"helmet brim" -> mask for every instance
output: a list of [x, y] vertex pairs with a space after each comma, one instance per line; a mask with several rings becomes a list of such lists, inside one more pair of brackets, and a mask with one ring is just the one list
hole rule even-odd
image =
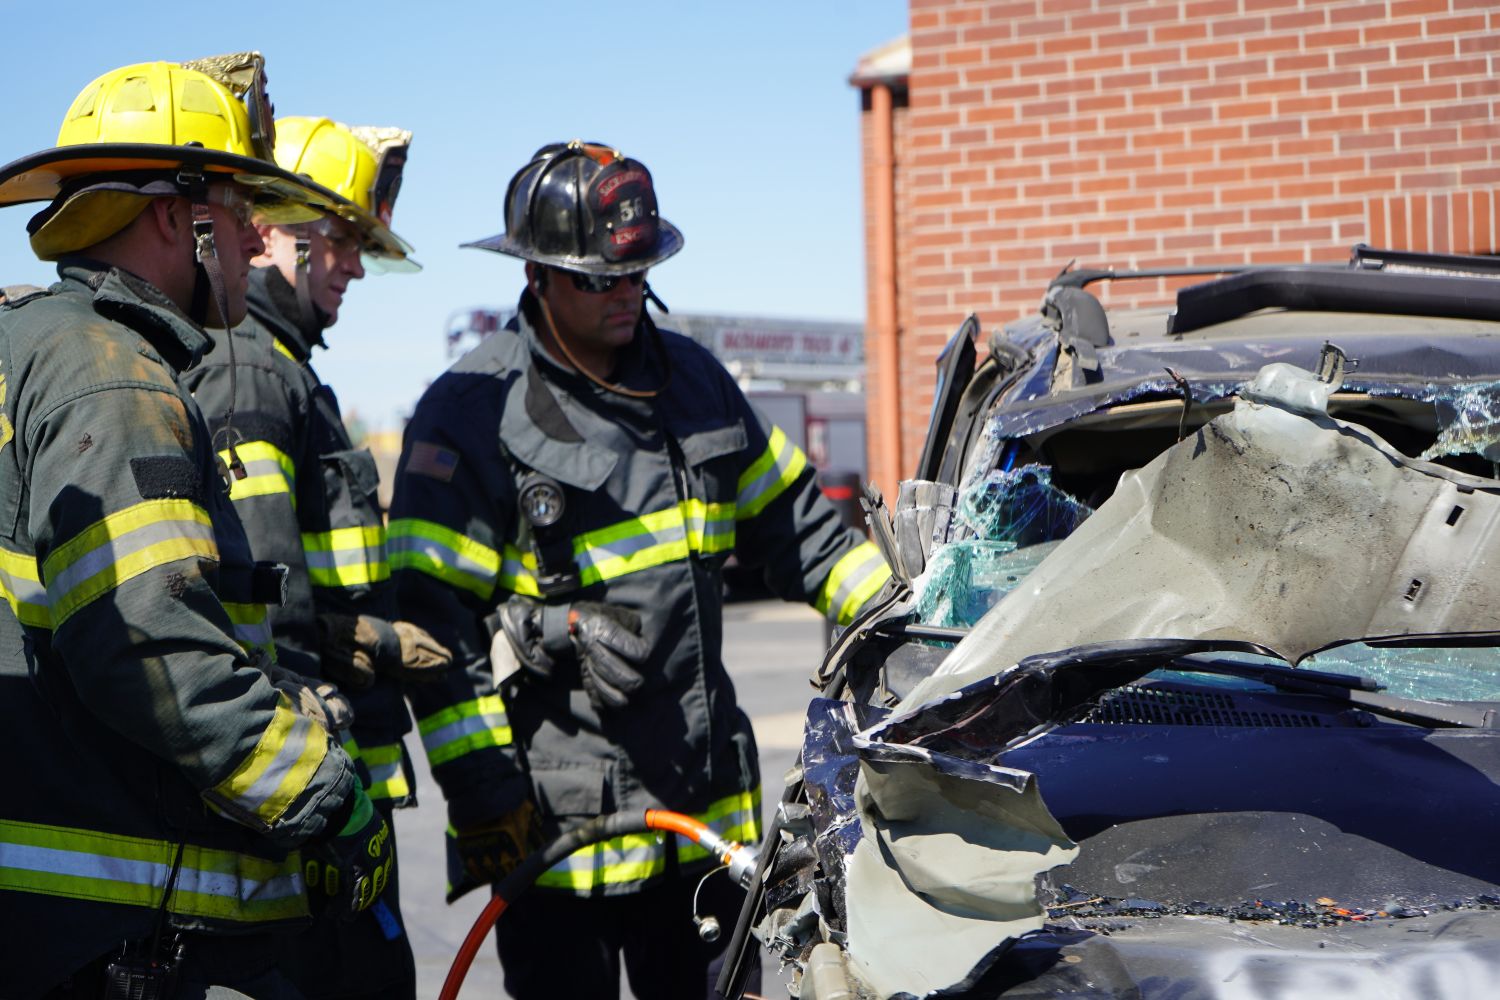
[[658, 236], [655, 251], [650, 255], [617, 262], [605, 262], [600, 260], [541, 253], [522, 245], [503, 233], [483, 239], [460, 244], [464, 248], [478, 248], [561, 269], [599, 275], [623, 275], [637, 272], [656, 266], [681, 250], [684, 242], [681, 232], [667, 220], [657, 218]]
[[336, 194], [272, 163], [219, 150], [159, 144], [123, 144], [103, 143], [56, 147], [26, 156], [0, 168], [0, 206], [55, 200], [74, 179], [130, 172], [160, 172], [164, 174], [185, 168], [198, 168], [208, 175], [246, 185], [257, 192], [256, 202], [294, 203], [316, 211], [302, 214], [301, 222], [317, 218], [317, 213], [332, 210], [340, 200]]

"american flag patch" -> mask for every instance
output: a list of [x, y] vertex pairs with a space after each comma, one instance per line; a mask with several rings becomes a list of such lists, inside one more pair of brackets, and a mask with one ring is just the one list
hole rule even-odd
[[417, 441], [413, 445], [407, 458], [405, 466], [405, 472], [424, 476], [444, 482], [451, 481], [459, 461], [458, 453], [426, 441]]

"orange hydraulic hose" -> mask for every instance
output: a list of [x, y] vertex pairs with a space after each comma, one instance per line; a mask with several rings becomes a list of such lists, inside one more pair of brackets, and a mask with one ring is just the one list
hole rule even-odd
[[439, 995], [439, 1000], [455, 1000], [479, 947], [506, 907], [550, 867], [581, 847], [626, 834], [655, 830], [679, 834], [706, 848], [728, 866], [730, 877], [743, 887], [748, 887], [756, 864], [754, 850], [723, 838], [703, 823], [688, 816], [666, 810], [650, 809], [641, 814], [618, 813], [595, 818], [561, 835], [540, 850], [530, 855], [495, 888], [493, 897], [481, 912], [462, 943]]

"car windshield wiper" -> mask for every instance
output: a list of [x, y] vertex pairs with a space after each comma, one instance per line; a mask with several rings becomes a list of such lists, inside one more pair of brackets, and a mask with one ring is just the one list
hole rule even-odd
[[[1198, 654], [1192, 654], [1173, 658], [1166, 668], [1180, 671], [1218, 674], [1258, 681], [1287, 692], [1311, 694], [1343, 702], [1379, 716], [1433, 728], [1495, 728], [1500, 722], [1495, 709], [1471, 707], [1384, 694], [1379, 683], [1363, 676], [1268, 664], [1257, 664]], [[876, 630], [886, 634], [920, 640], [957, 643], [969, 633], [967, 629], [906, 622], [881, 623]]]
[[1383, 686], [1363, 676], [1268, 664], [1258, 664], [1198, 655], [1189, 655], [1173, 659], [1167, 669], [1231, 676], [1258, 681], [1287, 692], [1313, 694], [1344, 702], [1376, 715], [1414, 724], [1439, 728], [1493, 728], [1496, 724], [1496, 710], [1382, 694]]

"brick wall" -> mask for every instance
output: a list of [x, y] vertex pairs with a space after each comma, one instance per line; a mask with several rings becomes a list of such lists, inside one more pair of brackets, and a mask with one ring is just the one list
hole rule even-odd
[[[1035, 309], [1047, 280], [1072, 259], [1080, 266], [1161, 267], [1223, 262], [1338, 260], [1357, 242], [1401, 248], [1488, 252], [1500, 245], [1500, 7], [1498, 0], [1410, 0], [1322, 2], [1315, 0], [1136, 0], [911, 0], [910, 105], [898, 150], [898, 279], [901, 333], [902, 474], [914, 467], [931, 401], [934, 357], [966, 313], [978, 312], [986, 330]], [[1171, 290], [1165, 281], [1154, 288], [1133, 283], [1130, 300], [1116, 295], [1113, 305], [1161, 301]]]

